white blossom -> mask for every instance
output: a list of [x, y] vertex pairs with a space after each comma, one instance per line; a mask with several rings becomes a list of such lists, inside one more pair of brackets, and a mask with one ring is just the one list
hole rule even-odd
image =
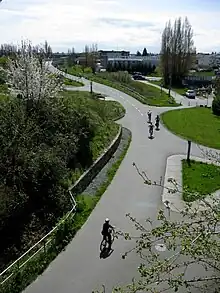
[[[8, 84], [12, 89], [17, 91], [21, 94], [23, 99], [28, 100], [34, 100], [36, 101], [49, 98], [52, 98], [56, 96], [62, 88], [62, 84], [57, 76], [52, 76], [48, 68], [49, 64], [44, 61], [44, 59], [34, 53], [30, 42], [22, 42], [21, 48], [17, 54], [15, 60], [9, 59], [7, 73], [7, 80]], [[42, 56], [44, 52], [41, 50]]]

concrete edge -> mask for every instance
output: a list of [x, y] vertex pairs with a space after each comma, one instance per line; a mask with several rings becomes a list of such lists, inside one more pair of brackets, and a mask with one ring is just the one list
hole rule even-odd
[[[180, 212], [184, 210], [187, 206], [186, 202], [181, 199], [182, 189], [182, 165], [181, 163], [183, 159], [186, 159], [186, 155], [176, 154], [178, 155], [173, 155], [168, 157], [166, 162], [166, 166], [164, 180], [164, 184], [162, 194], [162, 201], [167, 208], [167, 200], [169, 203], [168, 205], [170, 209], [175, 212]], [[213, 164], [220, 167], [220, 163], [201, 157], [191, 156], [191, 160], [197, 161], [209, 164]], [[201, 211], [209, 208], [201, 201], [197, 200], [192, 203], [192, 209], [196, 209], [199, 211]], [[206, 201], [213, 205], [215, 201], [215, 199], [220, 197], [220, 190], [218, 190], [211, 196], [207, 196]], [[169, 193], [168, 189], [175, 189], [174, 183], [169, 182], [169, 178], [175, 179], [178, 185], [178, 191], [171, 193]]]
[[111, 158], [113, 154], [116, 150], [120, 142], [122, 134], [122, 127], [123, 126], [119, 125], [119, 130], [116, 136], [111, 143], [95, 161], [89, 168], [89, 169], [85, 171], [75, 183], [68, 188], [68, 190], [73, 194], [71, 195], [76, 195], [82, 193], [95, 177], [101, 170], [109, 160]]

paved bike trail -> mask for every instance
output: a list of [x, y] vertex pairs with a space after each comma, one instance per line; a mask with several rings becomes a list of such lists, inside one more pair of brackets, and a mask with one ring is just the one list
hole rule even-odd
[[[121, 239], [117, 239], [112, 246], [114, 250], [112, 254], [109, 258], [103, 259], [99, 259], [99, 247], [102, 235], [100, 233], [103, 222], [106, 217], [110, 218], [112, 224], [119, 228], [129, 232], [137, 233], [125, 215], [129, 213], [142, 223], [148, 217], [155, 219], [158, 209], [162, 207], [161, 200], [161, 195], [162, 191], [160, 187], [146, 186], [132, 165], [134, 161], [140, 169], [146, 171], [149, 177], [153, 180], [159, 181], [161, 176], [163, 177], [165, 172], [165, 166], [167, 157], [173, 154], [186, 154], [187, 142], [179, 138], [172, 134], [161, 125], [160, 131], [155, 133], [155, 138], [151, 140], [148, 137], [148, 129], [146, 112], [151, 108], [153, 120], [156, 115], [170, 108], [162, 108], [150, 107], [142, 104], [133, 98], [117, 90], [99, 84], [93, 83], [93, 90], [112, 97], [123, 105], [126, 110], [126, 116], [118, 122], [132, 131], [132, 141], [128, 152], [111, 183], [88, 219], [82, 228], [63, 252], [53, 261], [42, 275], [37, 278], [24, 292], [27, 293], [89, 293], [96, 289], [101, 289], [102, 284], [106, 285], [106, 293], [111, 292], [112, 286], [130, 283], [133, 277], [137, 276], [137, 267], [140, 263], [140, 259], [135, 253], [131, 253], [124, 261], [120, 255], [134, 246], [134, 242]], [[192, 143], [192, 155], [201, 156], [200, 152], [196, 145]], [[79, 90], [88, 90], [90, 85], [89, 82], [84, 80], [86, 86]]]

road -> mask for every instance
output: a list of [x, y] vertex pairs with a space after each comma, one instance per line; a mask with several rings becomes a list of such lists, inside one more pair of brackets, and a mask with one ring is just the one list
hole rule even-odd
[[[127, 154], [117, 172], [116, 175], [85, 224], [68, 246], [50, 265], [44, 273], [23, 292], [28, 293], [88, 293], [95, 289], [100, 289], [103, 282], [107, 288], [106, 293], [110, 293], [113, 286], [131, 282], [132, 278], [137, 275], [136, 268], [140, 263], [140, 259], [135, 253], [131, 253], [124, 261], [120, 255], [133, 247], [134, 242], [121, 239], [116, 240], [113, 245], [114, 250], [112, 254], [109, 258], [103, 259], [99, 259], [99, 246], [101, 239], [100, 231], [104, 220], [107, 216], [111, 219], [111, 223], [120, 229], [130, 232], [135, 231], [128, 219], [125, 217], [126, 213], [130, 213], [142, 223], [148, 217], [155, 219], [158, 209], [162, 207], [161, 200], [161, 188], [148, 186], [144, 184], [142, 180], [132, 165], [134, 161], [141, 170], [145, 170], [150, 178], [157, 181], [164, 176], [167, 157], [173, 154], [186, 154], [187, 142], [175, 136], [167, 130], [161, 124], [161, 130], [155, 134], [155, 138], [151, 141], [148, 137], [148, 129], [146, 113], [151, 108], [153, 115], [153, 119], [157, 115], [169, 109], [170, 108], [160, 108], [150, 107], [119, 91], [100, 84], [93, 83], [93, 90], [113, 98], [121, 103], [126, 108], [126, 116], [118, 122], [132, 131], [132, 141]], [[192, 154], [196, 156], [202, 156], [196, 144], [192, 144]], [[79, 90], [88, 90], [90, 85], [88, 81], [82, 80], [87, 85]], [[166, 251], [164, 255], [166, 258]]]

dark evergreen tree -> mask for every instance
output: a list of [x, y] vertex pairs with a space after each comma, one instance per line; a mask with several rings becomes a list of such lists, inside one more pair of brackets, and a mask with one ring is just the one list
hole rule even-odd
[[142, 56], [147, 56], [148, 54], [146, 48], [144, 48], [143, 51]]

